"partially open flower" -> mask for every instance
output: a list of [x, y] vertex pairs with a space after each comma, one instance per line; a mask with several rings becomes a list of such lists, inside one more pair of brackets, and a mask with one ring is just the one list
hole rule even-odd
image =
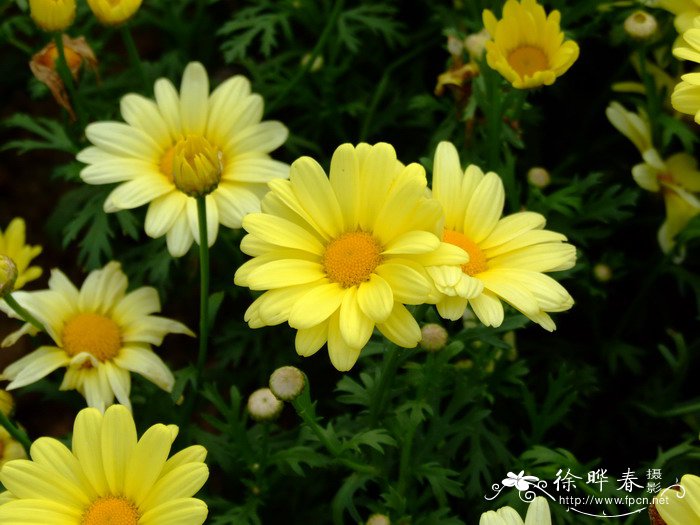
[[88, 0], [88, 4], [94, 15], [102, 24], [110, 26], [122, 24], [133, 16], [141, 6], [142, 0]]
[[72, 24], [75, 17], [76, 7], [76, 0], [29, 0], [30, 14], [36, 25], [45, 31], [62, 31], [66, 29]]
[[[57, 64], [59, 53], [53, 41], [33, 56], [29, 64], [31, 70], [34, 76], [48, 87], [57, 103], [67, 110], [71, 118], [75, 121], [75, 116], [65, 87], [57, 69]], [[97, 58], [83, 36], [73, 39], [64, 34], [62, 35], [64, 51], [66, 62], [73, 78], [77, 78], [79, 71], [84, 63], [95, 72], [97, 67]]]
[[202, 197], [210, 193], [217, 188], [221, 178], [223, 167], [223, 155], [221, 151], [212, 146], [206, 138], [195, 135], [188, 135], [176, 144], [173, 151], [172, 174], [175, 186], [182, 192], [191, 197]]

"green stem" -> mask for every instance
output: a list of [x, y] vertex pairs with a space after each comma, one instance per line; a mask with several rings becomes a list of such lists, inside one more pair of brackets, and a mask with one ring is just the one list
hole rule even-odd
[[195, 385], [198, 389], [202, 377], [207, 358], [209, 321], [209, 274], [210, 268], [208, 238], [206, 203], [206, 196], [197, 197], [197, 205], [199, 234], [200, 238], [199, 243], [200, 271], [200, 311], [199, 334], [199, 350], [196, 369]]
[[384, 355], [384, 361], [379, 383], [376, 389], [373, 402], [370, 407], [370, 428], [375, 428], [380, 418], [383, 413], [391, 383], [392, 383], [395, 375], [399, 359], [399, 352], [396, 346], [392, 345], [388, 345]]
[[661, 102], [659, 97], [654, 79], [647, 69], [646, 58], [646, 50], [645, 46], [641, 46], [638, 51], [639, 67], [640, 72], [645, 88], [647, 104], [647, 110], [652, 137], [652, 144], [658, 143], [658, 132], [657, 125], [659, 121], [659, 116], [661, 112]]
[[293, 91], [297, 84], [312, 67], [316, 59], [320, 54], [330, 36], [334, 33], [335, 26], [337, 25], [337, 20], [342, 10], [343, 0], [337, 0], [330, 15], [327, 23], [309, 57], [308, 61], [300, 68], [296, 74], [287, 84], [285, 88], [267, 107], [267, 112], [270, 113], [279, 107], [289, 93]]
[[45, 331], [44, 326], [36, 318], [17, 302], [11, 294], [8, 294], [4, 299], [9, 306], [21, 317], [21, 319], [30, 324], [36, 328], [41, 331]]
[[359, 463], [351, 459], [342, 456], [342, 445], [337, 441], [332, 440], [318, 423], [313, 405], [310, 396], [310, 390], [307, 382], [302, 394], [291, 402], [297, 413], [302, 420], [311, 430], [316, 436], [321, 444], [331, 455], [337, 462], [359, 473], [363, 473], [371, 475], [377, 475], [377, 469], [370, 465]]
[[28, 456], [29, 456], [31, 445], [31, 441], [25, 433], [12, 423], [6, 415], [0, 410], [0, 425], [5, 428], [10, 435], [23, 446]]
[[131, 63], [138, 71], [144, 88], [144, 92], [148, 94], [151, 88], [136, 45], [128, 25], [123, 25], [121, 28], [122, 37]]
[[405, 496], [408, 486], [408, 482], [411, 477], [411, 473], [410, 464], [412, 456], [412, 449], [414, 434], [415, 436], [416, 427], [412, 426], [405, 438], [402, 444], [399, 467], [398, 491], [400, 495]]
[[501, 98], [502, 94], [498, 88], [498, 82], [493, 71], [490, 71], [488, 75], [489, 80], [486, 85], [488, 93], [487, 135], [487, 160], [488, 164], [487, 168], [496, 172], [500, 172], [501, 164], [501, 143], [502, 129]]
[[58, 54], [57, 70], [67, 90], [75, 112], [79, 126], [82, 130], [86, 124], [86, 120], [82, 102], [77, 91], [74, 81], [66, 60], [63, 42], [62, 33], [58, 32], [54, 34], [54, 40]]

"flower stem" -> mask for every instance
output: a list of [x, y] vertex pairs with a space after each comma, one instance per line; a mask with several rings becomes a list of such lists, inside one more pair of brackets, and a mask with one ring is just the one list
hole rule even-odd
[[200, 312], [199, 335], [199, 350], [196, 368], [195, 385], [198, 388], [200, 384], [207, 358], [209, 321], [209, 275], [210, 269], [208, 236], [206, 202], [206, 196], [197, 197], [197, 204], [199, 235], [200, 279]]
[[386, 404], [388, 392], [395, 376], [396, 371], [399, 359], [399, 349], [394, 345], [387, 345], [384, 356], [383, 366], [378, 385], [374, 393], [373, 401], [369, 408], [370, 412], [370, 428], [375, 428], [384, 410], [384, 405]]
[[67, 90], [74, 108], [78, 123], [82, 130], [86, 124], [86, 120], [81, 98], [80, 98], [75, 85], [72, 74], [70, 70], [66, 59], [62, 33], [56, 32], [54, 35], [54, 41], [58, 53], [57, 70]]
[[136, 45], [128, 25], [122, 25], [121, 30], [122, 38], [130, 61], [139, 73], [144, 89], [144, 93], [148, 94], [151, 88]]
[[11, 308], [19, 315], [21, 319], [30, 324], [36, 328], [41, 331], [45, 331], [44, 326], [36, 318], [17, 302], [11, 294], [8, 294], [4, 299]]
[[28, 456], [29, 456], [31, 445], [31, 441], [28, 437], [25, 432], [21, 430], [11, 422], [4, 412], [0, 411], [0, 425], [5, 428], [10, 435], [23, 446]]

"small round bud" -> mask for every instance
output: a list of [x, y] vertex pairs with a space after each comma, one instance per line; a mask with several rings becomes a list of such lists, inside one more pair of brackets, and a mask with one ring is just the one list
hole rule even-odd
[[421, 332], [422, 337], [419, 345], [425, 350], [429, 352], [435, 352], [445, 347], [448, 340], [448, 332], [441, 325], [434, 323], [428, 323], [422, 327]]
[[481, 59], [484, 52], [486, 43], [492, 38], [485, 28], [477, 33], [471, 34], [466, 37], [464, 43], [466, 49], [470, 56], [471, 57], [476, 60]]
[[613, 275], [611, 268], [607, 264], [603, 263], [597, 263], [593, 268], [593, 272], [595, 279], [601, 282], [607, 282], [611, 280]]
[[121, 24], [125, 22], [133, 16], [139, 8], [141, 4], [141, 0], [88, 0], [88, 4], [93, 13], [102, 24], [109, 26], [113, 26]]
[[179, 141], [174, 147], [172, 166], [173, 182], [178, 189], [187, 195], [193, 197], [199, 197], [207, 195], [216, 189], [221, 179], [223, 168], [223, 153], [212, 146], [206, 138], [195, 135], [190, 135]]
[[391, 523], [389, 517], [385, 515], [381, 514], [373, 514], [367, 519], [366, 525], [390, 525]]
[[62, 31], [68, 28], [74, 21], [76, 10], [76, 4], [75, 0], [29, 0], [30, 15], [38, 27], [47, 32]]
[[624, 31], [632, 38], [636, 40], [645, 40], [650, 38], [658, 31], [658, 22], [654, 16], [642, 10], [633, 12], [625, 21], [624, 24]]
[[18, 270], [13, 260], [9, 257], [5, 255], [0, 255], [0, 299], [4, 298], [12, 292], [14, 288], [18, 275]]
[[528, 182], [533, 186], [542, 189], [546, 187], [550, 184], [551, 180], [550, 174], [545, 168], [539, 167], [533, 167], [528, 171], [527, 176]]
[[302, 392], [305, 386], [305, 381], [304, 374], [298, 368], [291, 366], [284, 366], [274, 371], [270, 378], [269, 385], [271, 391], [277, 398], [283, 401], [292, 401], [298, 397]]
[[252, 418], [257, 421], [262, 422], [273, 421], [279, 416], [285, 404], [277, 398], [269, 388], [261, 388], [252, 393], [248, 399], [247, 408]]
[[450, 54], [454, 56], [461, 56], [464, 48], [463, 42], [459, 39], [453, 36], [448, 36], [447, 43], [447, 49]]

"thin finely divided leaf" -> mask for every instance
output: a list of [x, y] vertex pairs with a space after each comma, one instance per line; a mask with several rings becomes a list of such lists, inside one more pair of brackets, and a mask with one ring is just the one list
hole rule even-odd
[[389, 46], [403, 44], [406, 40], [402, 32], [402, 25], [396, 21], [396, 8], [390, 5], [374, 4], [365, 4], [345, 11], [338, 17], [337, 32], [337, 37], [353, 54], [359, 51], [363, 34], [369, 32], [381, 36]]
[[372, 429], [357, 434], [343, 443], [343, 448], [357, 451], [359, 452], [361, 447], [366, 446], [370, 447], [380, 452], [384, 452], [384, 446], [396, 447], [396, 441], [383, 429]]
[[259, 40], [259, 51], [266, 57], [270, 57], [278, 45], [278, 32], [282, 32], [289, 38], [292, 34], [291, 27], [289, 22], [290, 12], [281, 11], [279, 4], [265, 2], [261, 5], [245, 8], [237, 12], [234, 19], [226, 23], [217, 32], [227, 38], [221, 47], [224, 54], [224, 59], [229, 63], [245, 59], [249, 54], [249, 49], [255, 41]]
[[77, 153], [78, 149], [66, 132], [64, 126], [60, 123], [48, 118], [36, 117], [24, 114], [18, 113], [5, 120], [3, 124], [7, 127], [12, 128], [19, 128], [39, 137], [36, 139], [22, 139], [10, 141], [4, 144], [1, 149], [5, 150], [14, 149], [21, 154], [34, 150], [55, 150], [62, 151], [73, 154]]

